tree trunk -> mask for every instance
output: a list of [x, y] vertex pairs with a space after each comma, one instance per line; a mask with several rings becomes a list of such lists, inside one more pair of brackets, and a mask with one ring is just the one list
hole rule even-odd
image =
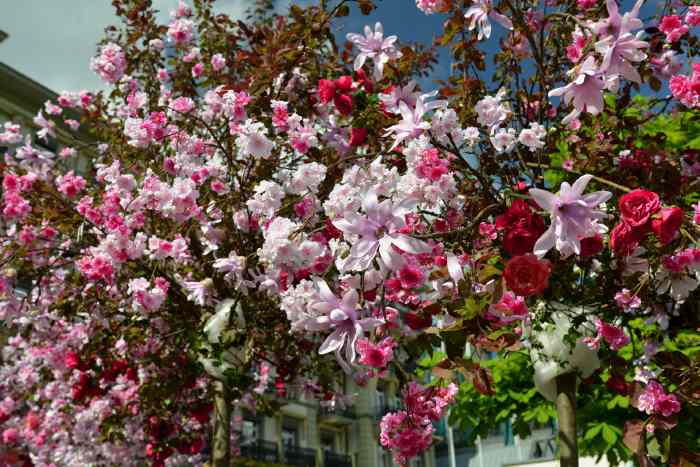
[[212, 467], [230, 467], [231, 462], [230, 451], [230, 422], [231, 416], [230, 395], [228, 390], [223, 382], [217, 380], [214, 383], [214, 430], [212, 446]]
[[560, 467], [579, 467], [577, 444], [576, 413], [576, 373], [568, 373], [557, 376], [556, 380], [557, 390], [556, 404], [559, 429], [559, 437]]

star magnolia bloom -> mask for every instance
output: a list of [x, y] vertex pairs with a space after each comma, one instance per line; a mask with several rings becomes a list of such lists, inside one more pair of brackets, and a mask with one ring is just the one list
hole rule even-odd
[[355, 33], [350, 33], [346, 36], [349, 41], [354, 43], [360, 51], [354, 62], [354, 70], [357, 71], [361, 69], [368, 58], [372, 58], [374, 65], [374, 76], [375, 80], [381, 80], [384, 66], [390, 59], [396, 59], [402, 56], [401, 52], [396, 49], [394, 45], [397, 39], [395, 35], [383, 38], [383, 28], [380, 22], [376, 22], [374, 33], [368, 24], [364, 29], [365, 36]]
[[350, 212], [346, 214], [344, 218], [333, 221], [333, 225], [344, 233], [345, 237], [352, 236], [359, 236], [357, 240], [353, 241], [349, 256], [338, 260], [336, 265], [341, 272], [352, 270], [362, 271], [369, 268], [378, 252], [381, 259], [386, 266], [393, 270], [399, 269], [403, 264], [401, 257], [394, 249], [394, 245], [404, 251], [415, 254], [430, 252], [430, 246], [399, 231], [405, 226], [405, 215], [414, 202], [409, 200], [396, 204], [387, 198], [379, 203], [376, 192], [371, 191], [363, 198], [362, 205], [365, 215]]
[[581, 248], [580, 240], [593, 236], [601, 231], [602, 226], [594, 222], [605, 217], [603, 212], [595, 208], [609, 199], [613, 195], [607, 191], [599, 191], [585, 195], [583, 193], [587, 185], [593, 177], [592, 175], [583, 175], [571, 186], [566, 181], [562, 183], [558, 195], [541, 189], [534, 188], [529, 191], [531, 197], [541, 208], [549, 212], [551, 219], [551, 224], [549, 228], [537, 241], [534, 247], [534, 253], [539, 257], [543, 257], [553, 246], [565, 257], [573, 253], [580, 254]]
[[[313, 310], [323, 314], [314, 319], [315, 323], [308, 325], [309, 328], [315, 327], [320, 330], [332, 328], [333, 332], [328, 336], [319, 349], [319, 354], [323, 355], [335, 351], [336, 360], [347, 373], [351, 373], [350, 365], [356, 360], [356, 345], [358, 338], [362, 337], [364, 332], [372, 329], [384, 321], [376, 318], [361, 318], [358, 311], [359, 295], [355, 289], [349, 289], [340, 300], [330, 289], [325, 281], [318, 279], [316, 283], [321, 301], [312, 305]], [[342, 355], [343, 347], [345, 351], [345, 360]]]
[[593, 115], [600, 113], [604, 106], [603, 97], [603, 90], [606, 84], [599, 72], [594, 56], [590, 56], [582, 63], [568, 72], [576, 77], [572, 81], [564, 87], [557, 88], [549, 92], [549, 97], [555, 97], [562, 96], [563, 101], [567, 104], [573, 100], [574, 110], [561, 121], [565, 124], [577, 117], [582, 112], [587, 112]]
[[423, 119], [424, 114], [429, 111], [439, 108], [445, 105], [445, 101], [441, 100], [426, 102], [426, 100], [437, 95], [437, 90], [430, 93], [421, 95], [416, 102], [415, 109], [411, 109], [403, 100], [399, 102], [399, 111], [402, 117], [402, 121], [388, 128], [384, 136], [388, 136], [394, 134], [394, 142], [390, 149], [390, 151], [397, 147], [400, 143], [409, 138], [412, 139], [417, 137], [422, 133], [431, 128], [431, 124]]
[[465, 14], [465, 19], [470, 20], [469, 31], [474, 30], [478, 26], [478, 40], [486, 39], [490, 38], [491, 32], [491, 25], [489, 21], [489, 17], [507, 29], [512, 30], [513, 26], [510, 19], [494, 10], [492, 4], [491, 0], [481, 0], [470, 8]]

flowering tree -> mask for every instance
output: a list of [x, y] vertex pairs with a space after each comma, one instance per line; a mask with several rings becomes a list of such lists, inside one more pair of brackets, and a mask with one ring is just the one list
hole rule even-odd
[[[485, 350], [524, 356], [541, 396], [558, 402], [562, 465], [577, 465], [575, 407], [577, 378], [599, 374], [629, 389], [622, 398], [639, 410], [623, 420], [625, 445], [613, 460], [636, 456], [640, 463], [693, 461], [698, 441], [675, 425], [683, 417], [697, 417], [698, 381], [697, 247], [697, 140], [664, 131], [673, 124], [679, 133], [696, 124], [700, 73], [690, 59], [698, 48], [691, 30], [700, 20], [698, 8], [667, 4], [664, 18], [640, 19], [642, 4], [567, 3], [416, 1], [422, 11], [449, 15], [438, 43], [452, 52], [454, 72], [438, 91], [425, 92], [415, 83], [435, 61], [430, 49], [402, 44], [378, 24], [347, 36], [346, 46], [339, 50], [331, 33], [333, 18], [349, 14], [348, 2], [291, 8], [288, 16], [269, 15], [262, 1], [249, 24], [212, 13], [212, 0], [179, 5], [167, 25], [158, 24], [149, 1], [114, 0], [121, 27], [110, 28], [90, 67], [111, 87], [108, 93], [66, 92], [40, 110], [35, 119], [37, 138], [53, 138], [58, 125], [89, 134], [50, 154], [34, 146], [20, 125], [6, 123], [0, 142], [9, 147], [3, 170], [1, 318], [10, 332], [0, 369], [0, 454], [10, 463], [81, 465], [200, 463], [210, 454], [213, 465], [226, 466], [235, 450], [232, 407], [273, 410], [263, 393], [273, 380], [278, 395], [295, 387], [333, 407], [351, 402], [331, 388], [343, 373], [359, 384], [394, 373], [403, 384], [403, 408], [382, 419], [380, 441], [402, 465], [432, 444], [433, 427], [457, 395], [457, 379], [466, 378], [484, 395], [495, 392], [488, 366], [479, 362]], [[478, 41], [493, 41], [492, 19], [502, 37], [490, 80], [485, 80], [485, 58]], [[431, 355], [435, 380], [419, 382], [412, 363]], [[658, 92], [643, 106], [630, 106], [646, 83]], [[358, 8], [368, 14], [373, 2], [361, 0]], [[90, 169], [80, 172], [77, 161], [89, 161]]]

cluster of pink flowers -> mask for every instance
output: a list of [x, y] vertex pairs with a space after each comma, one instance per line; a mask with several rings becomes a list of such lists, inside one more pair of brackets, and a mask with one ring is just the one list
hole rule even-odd
[[694, 63], [692, 66], [693, 73], [689, 76], [685, 75], [676, 75], [672, 77], [669, 83], [670, 90], [674, 97], [684, 105], [690, 108], [700, 108], [700, 63]]
[[109, 83], [116, 83], [124, 75], [127, 65], [124, 52], [120, 46], [114, 43], [110, 43], [103, 45], [100, 49], [100, 55], [91, 61], [91, 69], [101, 77], [105, 81]]
[[446, 387], [423, 387], [414, 382], [410, 382], [404, 394], [403, 401], [405, 409], [400, 411], [386, 414], [380, 424], [380, 444], [393, 452], [395, 462], [401, 465], [406, 465], [409, 460], [427, 449], [432, 442], [432, 436], [434, 429], [432, 423], [441, 419], [450, 403], [454, 400], [457, 392], [457, 386], [452, 383]]
[[645, 412], [650, 415], [658, 414], [664, 417], [669, 417], [681, 410], [681, 405], [676, 395], [665, 392], [663, 387], [657, 380], [650, 380], [642, 393], [637, 396], [636, 400], [637, 408], [641, 411]]

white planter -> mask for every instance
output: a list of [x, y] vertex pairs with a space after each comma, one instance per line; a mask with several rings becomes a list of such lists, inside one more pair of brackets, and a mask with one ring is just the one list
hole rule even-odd
[[595, 327], [590, 318], [578, 327], [578, 332], [583, 335], [578, 338], [575, 347], [563, 340], [572, 325], [571, 318], [577, 314], [590, 313], [591, 309], [578, 307], [574, 308], [558, 303], [548, 304], [548, 307], [556, 309], [552, 315], [552, 323], [544, 324], [542, 331], [531, 331], [530, 339], [533, 344], [530, 351], [535, 371], [534, 376], [535, 385], [539, 391], [547, 400], [554, 401], [557, 393], [556, 382], [556, 377], [560, 375], [575, 372], [583, 378], [589, 377], [601, 365], [596, 350], [592, 350], [583, 341], [584, 337], [595, 335]]

